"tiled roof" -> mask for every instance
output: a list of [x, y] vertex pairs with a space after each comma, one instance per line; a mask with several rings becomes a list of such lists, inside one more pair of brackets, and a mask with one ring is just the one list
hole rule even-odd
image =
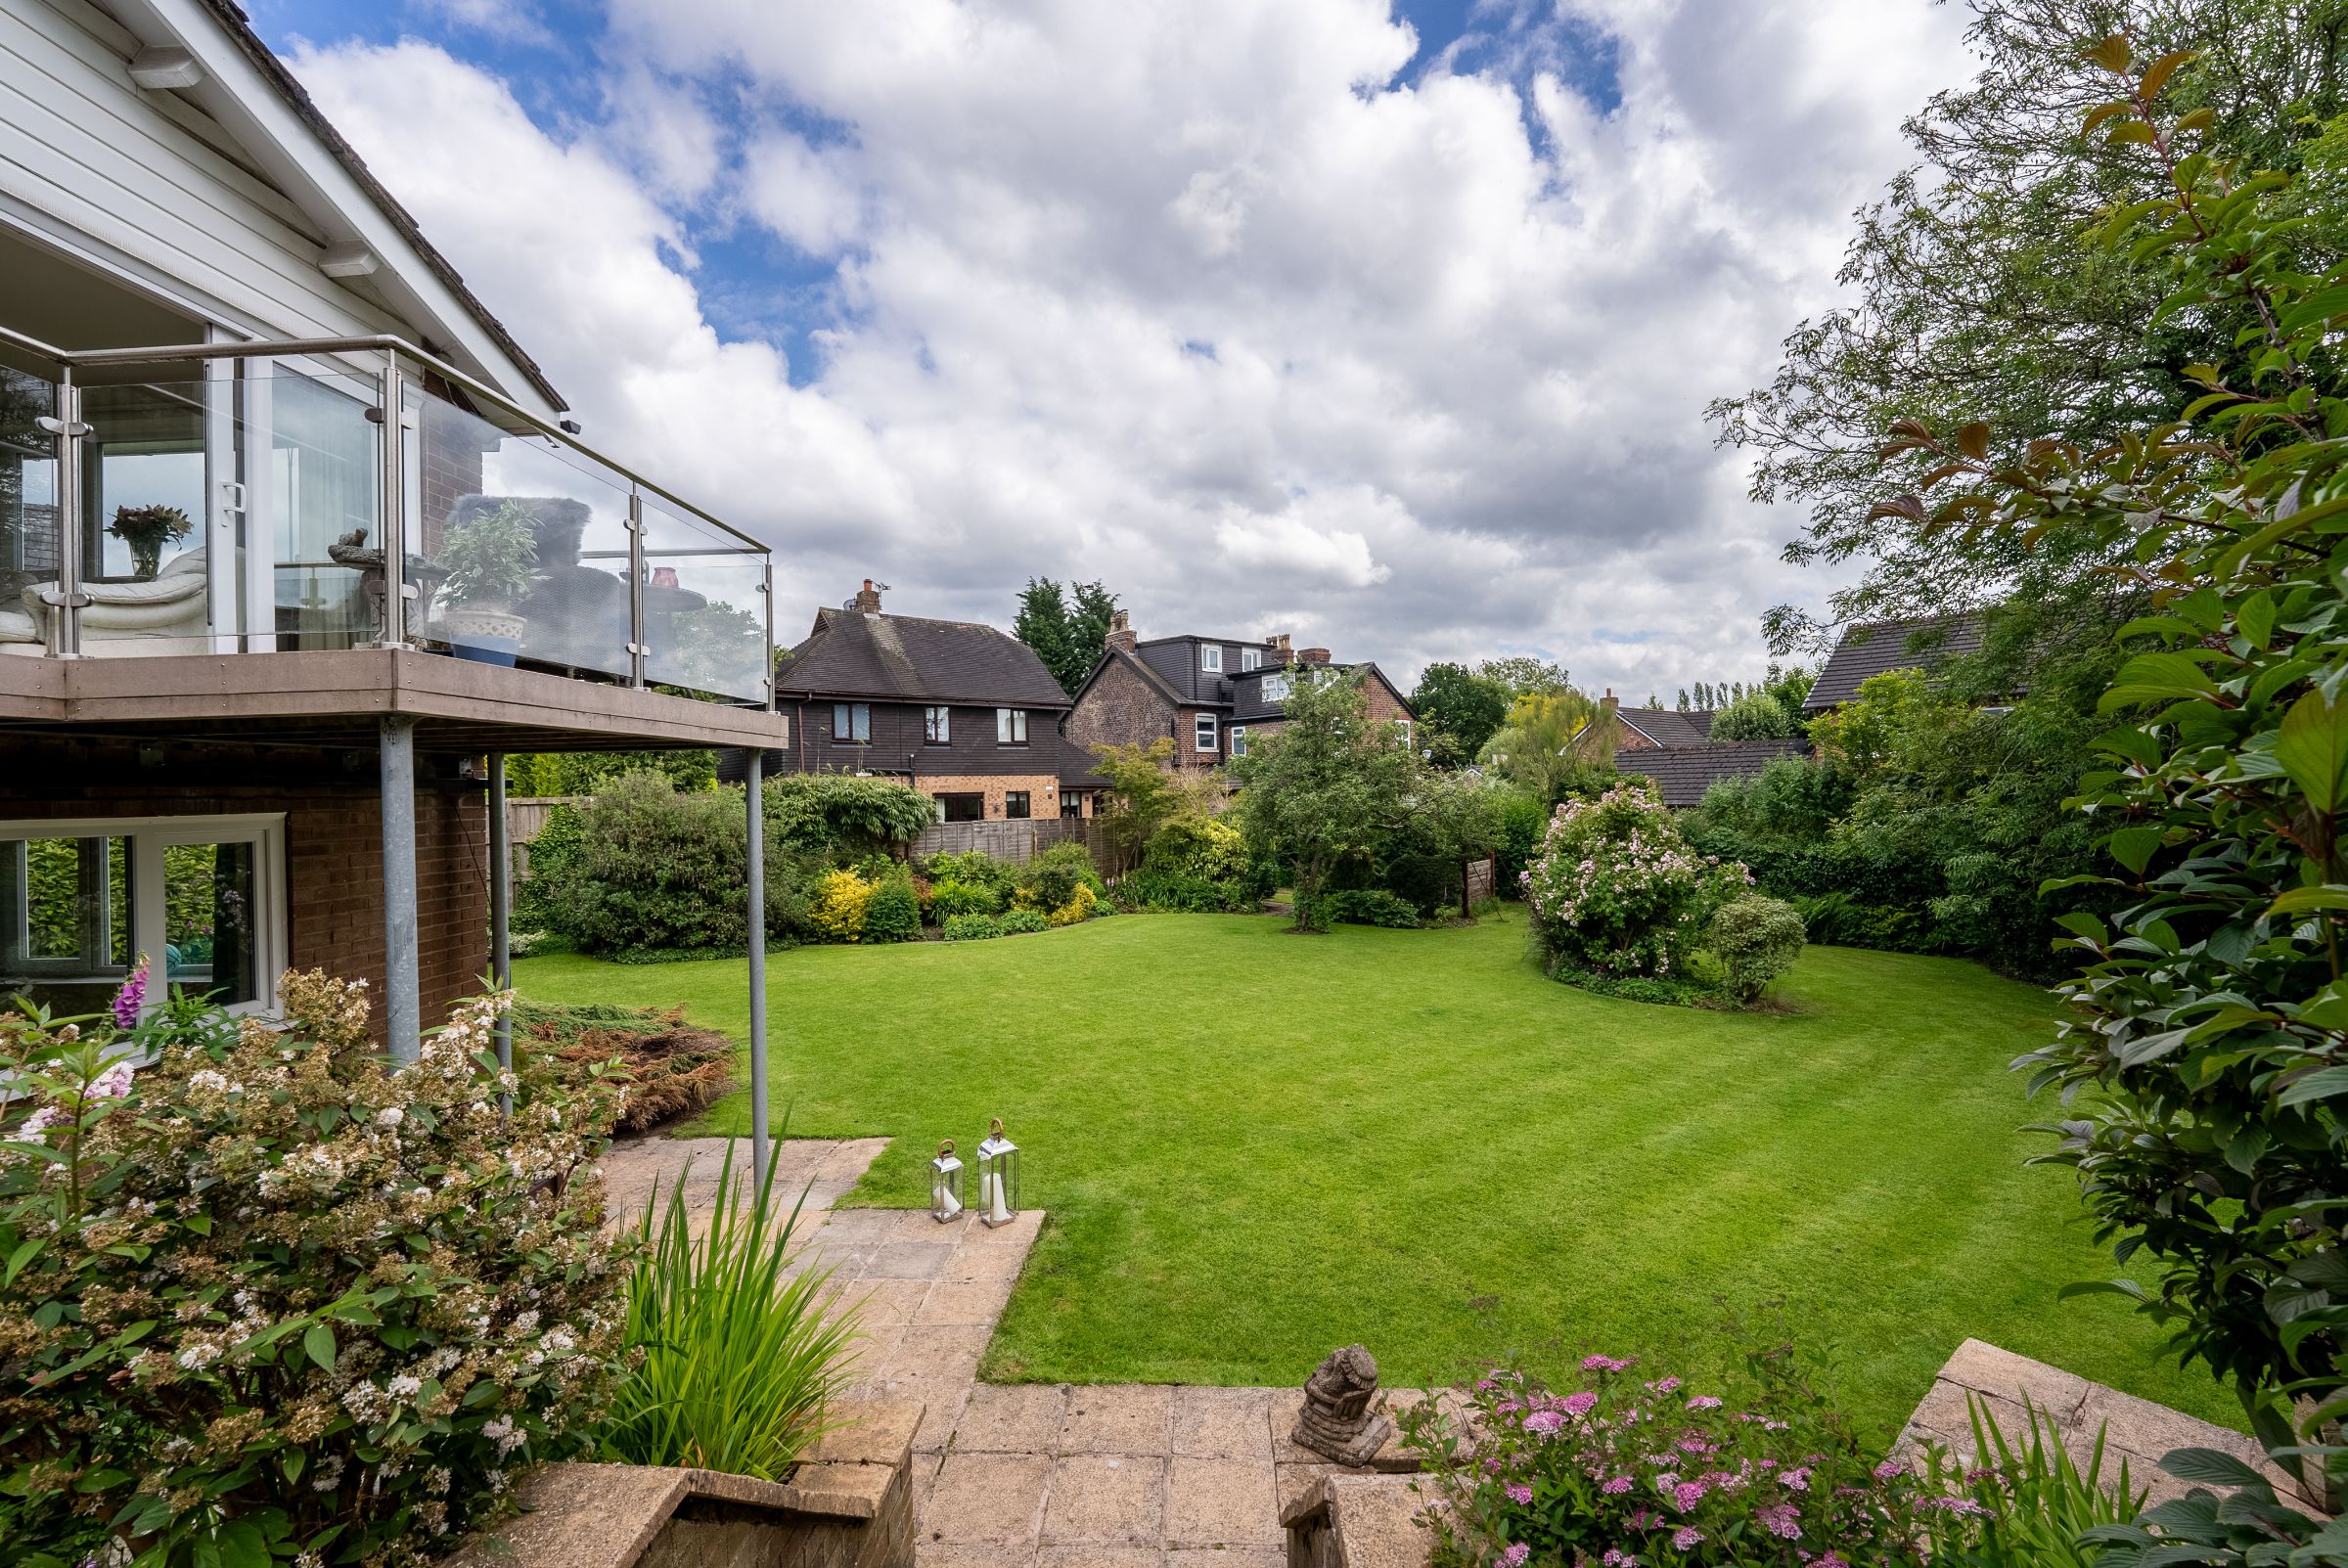
[[1666, 806], [1691, 807], [1699, 804], [1708, 786], [1722, 779], [1756, 777], [1772, 760], [1804, 755], [1808, 747], [1802, 740], [1783, 739], [1659, 747], [1626, 748], [1615, 752], [1615, 763], [1620, 774], [1646, 776], [1657, 784]]
[[1670, 748], [1705, 744], [1709, 727], [1709, 713], [1700, 727], [1695, 723], [1693, 715], [1659, 709], [1622, 707], [1617, 710], [1617, 718], [1625, 725], [1635, 729], [1660, 746]]
[[1805, 712], [1823, 711], [1854, 699], [1864, 679], [1894, 670], [1926, 668], [1942, 660], [1980, 650], [1985, 626], [1980, 613], [1969, 612], [1850, 626], [1818, 677], [1803, 704]]
[[819, 610], [814, 633], [778, 662], [778, 686], [782, 692], [815, 698], [853, 697], [1064, 709], [1071, 701], [1030, 648], [990, 625], [824, 607]]

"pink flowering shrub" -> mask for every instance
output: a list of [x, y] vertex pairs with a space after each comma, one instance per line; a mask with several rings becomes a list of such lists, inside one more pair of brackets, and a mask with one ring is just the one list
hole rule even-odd
[[519, 1467], [584, 1445], [620, 1366], [626, 1265], [601, 1233], [602, 1187], [594, 1166], [620, 1100], [599, 1076], [561, 1088], [552, 1062], [501, 1074], [489, 1050], [503, 997], [464, 1003], [413, 1064], [393, 1071], [369, 1043], [365, 990], [313, 973], [285, 976], [286, 1030], [174, 1001], [140, 1017], [131, 1006], [74, 1020], [0, 1017], [0, 1538], [31, 1563], [136, 1561], [140, 1568], [418, 1563], [495, 1507]]
[[1715, 910], [1752, 884], [1751, 873], [1740, 864], [1699, 855], [1691, 849], [1651, 784], [1628, 779], [1598, 797], [1571, 799], [1556, 807], [1538, 853], [1518, 878], [1541, 943], [1553, 965], [1614, 976], [1665, 976], [1685, 973]]
[[1928, 1524], [1953, 1504], [1897, 1463], [1875, 1463], [1780, 1351], [1748, 1358], [1744, 1373], [1717, 1387], [1693, 1387], [1673, 1376], [1646, 1377], [1632, 1361], [1593, 1355], [1582, 1364], [1585, 1386], [1559, 1392], [1516, 1372], [1495, 1371], [1468, 1390], [1464, 1404], [1438, 1400], [1404, 1412], [1404, 1437], [1426, 1463], [1438, 1501], [1424, 1517], [1437, 1536], [1439, 1568], [1538, 1565], [1570, 1568], [1672, 1568], [1685, 1564], [1784, 1564], [1790, 1568], [1871, 1568], [1920, 1563]]

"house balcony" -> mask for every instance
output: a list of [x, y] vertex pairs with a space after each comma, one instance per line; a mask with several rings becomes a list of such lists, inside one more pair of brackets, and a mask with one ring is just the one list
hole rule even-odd
[[64, 350], [0, 328], [0, 723], [15, 732], [99, 727], [115, 734], [275, 736], [313, 743], [370, 739], [384, 717], [415, 717], [420, 748], [474, 751], [783, 743], [774, 705], [770, 552], [466, 374], [393, 337]]

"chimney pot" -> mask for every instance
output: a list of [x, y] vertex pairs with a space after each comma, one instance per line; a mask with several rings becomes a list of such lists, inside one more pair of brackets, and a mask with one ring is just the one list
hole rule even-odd
[[868, 577], [863, 580], [861, 591], [853, 598], [853, 607], [860, 612], [871, 614], [880, 613], [881, 598], [872, 579]]
[[1266, 640], [1270, 647], [1285, 659], [1290, 650], [1290, 634], [1284, 632], [1268, 634]]
[[1136, 647], [1137, 637], [1131, 626], [1128, 612], [1122, 608], [1112, 610], [1108, 629], [1104, 640], [1105, 648], [1121, 650], [1130, 653]]

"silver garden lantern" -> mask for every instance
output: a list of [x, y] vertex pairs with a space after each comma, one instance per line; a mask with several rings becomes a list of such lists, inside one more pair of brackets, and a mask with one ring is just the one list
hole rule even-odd
[[977, 1149], [980, 1194], [981, 1221], [991, 1227], [1007, 1224], [1017, 1217], [1019, 1198], [1019, 1149], [1004, 1134], [1002, 1119], [992, 1119], [989, 1134]]
[[946, 1140], [940, 1143], [937, 1157], [931, 1162], [932, 1217], [940, 1224], [950, 1223], [964, 1213], [964, 1165], [956, 1156], [954, 1141]]

